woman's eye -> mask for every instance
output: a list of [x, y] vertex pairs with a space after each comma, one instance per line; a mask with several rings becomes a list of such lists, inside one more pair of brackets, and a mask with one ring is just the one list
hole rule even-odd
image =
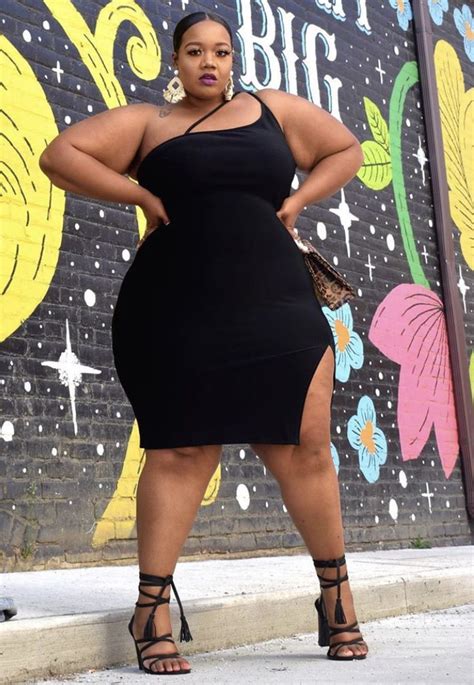
[[[217, 52], [219, 53], [221, 54], [228, 55], [231, 53], [227, 50], [221, 50]], [[193, 54], [200, 51], [199, 49], [193, 49], [189, 51], [188, 54], [192, 55]]]

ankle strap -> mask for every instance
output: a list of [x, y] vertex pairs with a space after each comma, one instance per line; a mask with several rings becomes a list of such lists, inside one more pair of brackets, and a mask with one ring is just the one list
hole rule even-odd
[[164, 577], [154, 575], [145, 573], [140, 571], [139, 574], [140, 584], [149, 585], [161, 586], [165, 586], [169, 585], [173, 577], [172, 575], [168, 575]]
[[342, 578], [340, 572], [340, 566], [346, 563], [345, 557], [344, 553], [341, 557], [327, 560], [312, 559], [315, 567], [336, 567], [337, 573], [337, 579], [325, 579], [317, 573], [319, 580], [327, 583], [322, 588], [327, 588], [337, 586], [337, 597], [335, 607], [335, 612], [334, 616], [336, 624], [342, 624], [346, 623], [346, 618], [343, 610], [341, 596], [341, 589], [340, 587], [342, 582], [349, 579], [348, 578], [347, 572]]
[[346, 563], [345, 554], [342, 555], [342, 556], [336, 559], [322, 560], [318, 560], [313, 558], [314, 565], [321, 567], [337, 567]]
[[186, 619], [184, 613], [181, 601], [174, 583], [172, 573], [164, 577], [144, 573], [139, 571], [139, 592], [141, 585], [146, 586], [159, 586], [161, 589], [158, 595], [150, 595], [149, 593], [143, 592], [146, 595], [156, 599], [154, 603], [148, 605], [153, 607], [152, 611], [149, 616], [144, 631], [144, 637], [150, 639], [154, 639], [156, 635], [154, 620], [155, 611], [159, 605], [169, 601], [161, 596], [166, 586], [171, 585], [178, 604], [180, 613], [181, 627], [179, 641], [189, 641], [193, 639]]

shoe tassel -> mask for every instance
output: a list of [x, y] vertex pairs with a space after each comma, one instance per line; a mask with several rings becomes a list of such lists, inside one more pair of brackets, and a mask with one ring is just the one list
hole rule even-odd
[[174, 592], [176, 598], [179, 606], [180, 612], [180, 617], [181, 625], [179, 637], [179, 642], [188, 642], [192, 640], [192, 635], [186, 618], [183, 611], [183, 608], [173, 581], [172, 580], [172, 585]]
[[[337, 589], [337, 596], [335, 608], [335, 622], [338, 624], [343, 624], [347, 622], [343, 609], [342, 605], [341, 594], [341, 584], [342, 583], [338, 582]], [[339, 581], [340, 577], [340, 559], [337, 559], [336, 561], [337, 581]]]
[[[337, 597], [335, 605], [335, 611], [334, 616], [336, 624], [343, 624], [347, 622], [346, 616], [345, 616], [342, 604], [341, 593], [340, 570], [340, 565], [345, 563], [345, 555], [337, 559], [327, 561], [325, 560], [313, 560], [315, 566], [336, 566], [337, 577], [336, 581], [325, 587], [330, 587], [337, 583]], [[330, 579], [322, 579], [326, 581]]]
[[[160, 600], [165, 587], [170, 584], [171, 584], [173, 590], [179, 607], [181, 626], [179, 637], [179, 642], [187, 642], [193, 639], [187, 620], [184, 614], [183, 607], [171, 574], [164, 578], [164, 582], [163, 586], [155, 600], [152, 610], [148, 617], [144, 630], [144, 638], [147, 640], [152, 640], [156, 635], [156, 631], [154, 621], [155, 612], [159, 604], [161, 604]], [[141, 576], [146, 574], [140, 574]]]

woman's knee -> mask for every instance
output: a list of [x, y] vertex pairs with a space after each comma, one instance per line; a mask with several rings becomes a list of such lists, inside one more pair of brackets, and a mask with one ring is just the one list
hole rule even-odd
[[330, 449], [330, 440], [326, 442], [301, 443], [300, 448], [295, 454], [293, 462], [294, 466], [303, 476], [316, 473], [323, 473], [325, 470], [334, 468], [333, 460]]
[[260, 452], [260, 459], [278, 482], [287, 481], [288, 478], [306, 478], [317, 473], [322, 476], [326, 470], [335, 468], [333, 462], [330, 450], [330, 442], [318, 441], [311, 441], [307, 442], [302, 439], [299, 445], [288, 445], [276, 447], [267, 446], [264, 453]]

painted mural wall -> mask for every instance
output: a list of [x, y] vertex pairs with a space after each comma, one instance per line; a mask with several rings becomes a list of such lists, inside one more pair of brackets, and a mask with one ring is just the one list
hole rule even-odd
[[457, 284], [463, 311], [470, 370], [471, 389], [474, 390], [474, 353], [473, 349], [474, 325], [472, 287], [472, 276], [474, 268], [474, 120], [474, 24], [472, 3], [458, 3], [450, 6], [447, 0], [429, 3], [435, 46], [435, 61], [445, 160], [449, 193], [450, 211], [455, 230], [453, 234], [458, 280]]
[[[161, 92], [171, 77], [172, 30], [182, 14], [205, 8], [219, 12], [234, 27], [237, 58], [233, 78], [238, 90], [276, 88], [305, 97], [343, 121], [362, 142], [365, 161], [356, 178], [327, 201], [307, 207], [297, 220], [300, 234], [310, 239], [358, 289], [358, 297], [335, 312], [325, 309], [338, 348], [331, 449], [340, 481], [347, 549], [463, 544], [472, 540], [465, 504], [430, 181], [430, 170], [414, 43], [412, 14], [409, 0], [313, 0], [281, 2], [228, 0], [218, 5], [151, 1], [3, 0], [0, 27], [1, 142], [0, 383], [2, 394], [0, 425], [0, 552], [2, 569], [35, 568], [136, 559], [135, 490], [143, 462], [136, 423], [113, 367], [110, 328], [115, 299], [145, 226], [144, 215], [135, 207], [92, 200], [54, 187], [39, 169], [38, 158], [49, 141], [71, 124], [102, 110], [135, 102], [163, 102]], [[459, 0], [427, 0], [431, 14], [461, 301], [464, 311], [468, 354], [473, 359], [474, 316], [473, 154], [472, 147], [474, 22], [469, 6]], [[280, 499], [278, 487], [248, 445], [226, 445], [221, 463], [211, 481], [184, 551], [185, 555], [293, 548], [303, 545]], [[295, 190], [305, 177], [298, 171], [292, 184]]]

